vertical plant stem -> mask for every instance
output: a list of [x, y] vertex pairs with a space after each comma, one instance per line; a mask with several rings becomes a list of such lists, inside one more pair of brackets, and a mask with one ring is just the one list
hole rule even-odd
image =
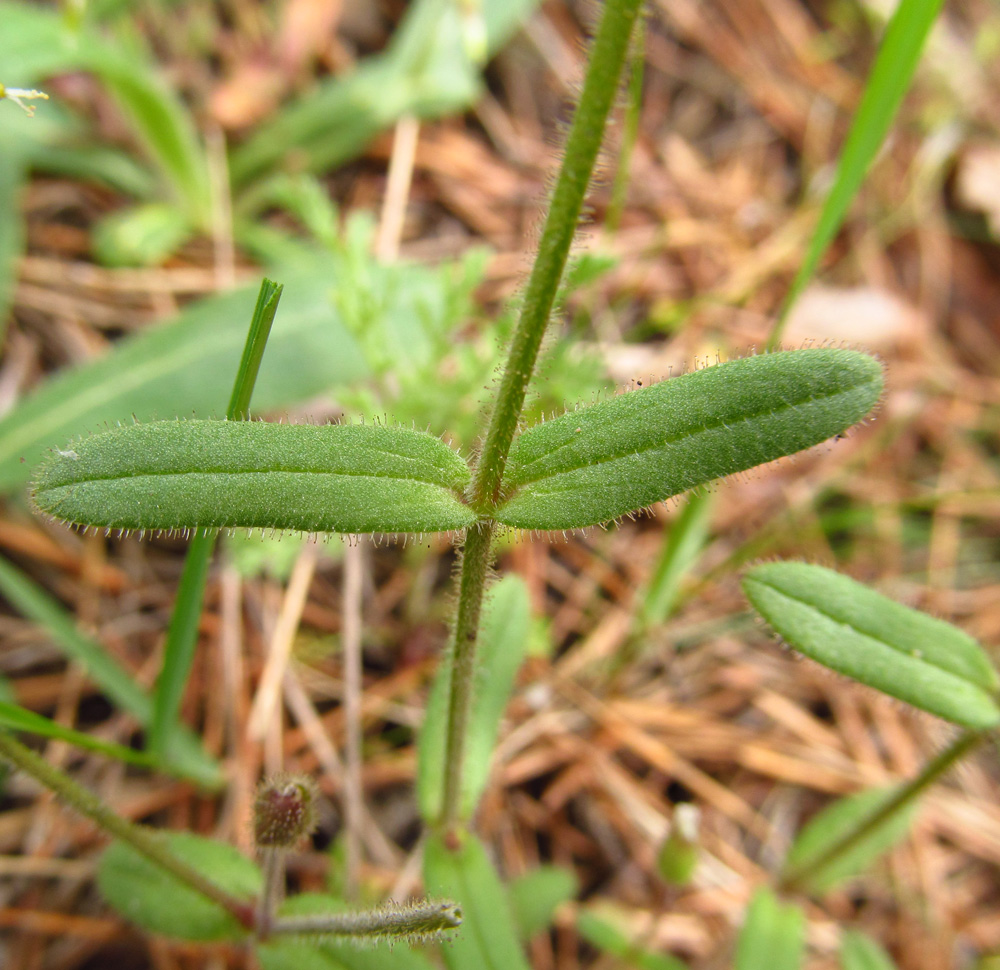
[[341, 641], [343, 661], [343, 688], [342, 699], [344, 714], [345, 735], [343, 800], [345, 865], [344, 870], [344, 895], [350, 901], [357, 896], [361, 855], [360, 834], [363, 816], [361, 703], [362, 683], [362, 611], [364, 538], [359, 536], [356, 543], [346, 548], [343, 564]]
[[494, 526], [492, 522], [482, 522], [469, 528], [464, 546], [461, 570], [458, 609], [448, 661], [451, 665], [443, 795], [443, 823], [447, 837], [453, 837], [461, 821], [461, 791], [465, 752], [465, 738], [474, 691], [476, 674], [476, 649], [483, 595], [488, 571]]
[[810, 878], [843, 853], [849, 851], [947, 772], [957, 762], [981, 742], [986, 735], [982, 732], [965, 731], [952, 744], [926, 765], [919, 775], [901, 788], [891, 799], [829, 846], [818, 856], [784, 873], [781, 878], [780, 887], [785, 890], [795, 890], [806, 886]]
[[285, 883], [285, 858], [287, 850], [283, 847], [269, 846], [260, 851], [263, 875], [263, 886], [257, 905], [255, 931], [258, 938], [266, 939], [270, 934], [280, 902], [284, 893]]
[[544, 226], [536, 259], [525, 291], [524, 300], [472, 486], [472, 504], [478, 511], [487, 512], [496, 505], [505, 465], [522, 410], [524, 399], [558, 289], [603, 137], [608, 113], [618, 90], [618, 83], [641, 0], [608, 0], [593, 44], [581, 97], [566, 143], [565, 153]]
[[[607, 117], [618, 90], [618, 84], [641, 0], [607, 0], [590, 56], [580, 100], [568, 137], [563, 161], [549, 207], [536, 258], [525, 291], [524, 301], [470, 491], [472, 508], [487, 515], [497, 506], [504, 469], [575, 232], [604, 134]], [[487, 519], [468, 529], [462, 560], [458, 608], [449, 658], [452, 668], [449, 691], [442, 822], [450, 842], [454, 843], [461, 820], [461, 793], [466, 734], [476, 678], [476, 643], [495, 523]]]
[[254, 917], [252, 905], [233, 896], [171, 853], [158, 833], [120, 817], [91, 792], [78, 784], [69, 776], [49, 763], [39, 755], [19, 742], [8, 732], [0, 730], [0, 754], [57, 795], [62, 801], [93, 822], [108, 834], [122, 841], [185, 884], [222, 907], [246, 927], [253, 926]]

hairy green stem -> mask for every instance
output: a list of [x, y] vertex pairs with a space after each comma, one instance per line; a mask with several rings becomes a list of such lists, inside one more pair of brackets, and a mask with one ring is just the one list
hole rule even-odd
[[784, 890], [799, 890], [806, 886], [813, 875], [821, 871], [842, 853], [849, 851], [946, 773], [950, 768], [983, 740], [986, 733], [975, 731], [965, 731], [952, 744], [926, 765], [919, 775], [901, 788], [893, 797], [824, 850], [821, 854], [782, 874], [779, 887]]
[[465, 751], [465, 740], [474, 692], [476, 673], [476, 650], [483, 595], [491, 558], [491, 548], [494, 526], [492, 522], [485, 521], [468, 528], [462, 559], [458, 608], [450, 650], [451, 675], [449, 689], [442, 821], [447, 833], [454, 833], [461, 821], [461, 790]]
[[279, 917], [271, 928], [272, 935], [325, 935], [349, 937], [356, 940], [388, 941], [402, 939], [420, 942], [433, 939], [462, 925], [461, 909], [453, 901], [422, 902], [411, 905], [395, 906], [365, 912]]
[[568, 137], [562, 166], [555, 186], [533, 269], [527, 283], [524, 300], [470, 492], [472, 507], [485, 518], [468, 529], [462, 561], [457, 618], [452, 636], [442, 822], [447, 835], [453, 839], [461, 822], [461, 793], [465, 742], [476, 677], [476, 640], [495, 524], [488, 516], [498, 504], [503, 473], [541, 344], [560, 283], [604, 133], [608, 114], [618, 90], [618, 83], [641, 0], [608, 0], [592, 48], [581, 97]]
[[273, 929], [276, 912], [284, 894], [286, 869], [285, 862], [287, 851], [284, 847], [268, 846], [261, 850], [262, 859], [263, 885], [257, 904], [255, 915], [255, 931], [258, 938], [265, 939]]
[[252, 904], [239, 899], [206, 878], [199, 872], [171, 853], [157, 832], [131, 822], [116, 814], [95, 795], [33, 751], [22, 744], [6, 731], [0, 731], [0, 755], [33, 777], [79, 813], [92, 821], [105, 832], [125, 843], [183, 883], [220, 906], [246, 927], [254, 926], [254, 914]]
[[522, 410], [524, 399], [559, 286], [603, 137], [608, 113], [618, 91], [618, 83], [641, 0], [607, 0], [591, 53], [580, 101], [569, 133], [563, 161], [549, 207], [537, 255], [525, 292], [524, 300], [480, 458], [474, 476], [472, 491], [473, 508], [484, 513], [495, 507], [506, 462]]

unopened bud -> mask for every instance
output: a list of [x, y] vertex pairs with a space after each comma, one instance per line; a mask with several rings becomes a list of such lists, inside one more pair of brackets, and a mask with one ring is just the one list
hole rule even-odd
[[689, 803], [682, 803], [675, 806], [670, 832], [659, 853], [658, 866], [661, 877], [670, 885], [680, 887], [688, 885], [692, 880], [698, 861], [699, 853], [698, 838], [699, 812], [696, 806]]
[[317, 818], [316, 806], [317, 790], [312, 780], [304, 776], [286, 776], [268, 780], [261, 784], [255, 797], [253, 813], [254, 839], [258, 848], [292, 848], [304, 837], [312, 833], [316, 826]]

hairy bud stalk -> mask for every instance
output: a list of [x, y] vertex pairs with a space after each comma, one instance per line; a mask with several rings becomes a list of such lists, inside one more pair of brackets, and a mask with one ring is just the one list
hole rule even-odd
[[422, 901], [407, 906], [388, 906], [372, 911], [357, 913], [323, 914], [280, 918], [275, 921], [271, 929], [273, 934], [339, 936], [359, 942], [367, 941], [372, 942], [403, 940], [413, 943], [419, 943], [437, 940], [462, 924], [461, 908], [452, 901]]

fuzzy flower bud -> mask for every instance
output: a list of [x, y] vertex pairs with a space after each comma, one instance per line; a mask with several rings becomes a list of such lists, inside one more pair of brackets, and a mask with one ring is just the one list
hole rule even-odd
[[280, 776], [261, 783], [255, 798], [253, 812], [254, 841], [258, 848], [292, 848], [304, 837], [312, 833], [317, 823], [316, 801], [317, 791], [312, 780], [304, 776]]

